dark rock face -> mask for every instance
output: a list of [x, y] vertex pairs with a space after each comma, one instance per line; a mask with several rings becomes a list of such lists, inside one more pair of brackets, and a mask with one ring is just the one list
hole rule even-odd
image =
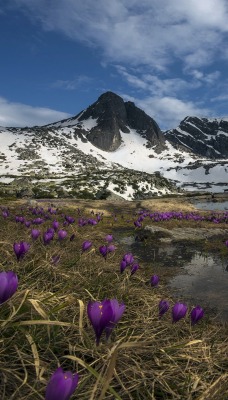
[[81, 122], [88, 120], [90, 118], [97, 119], [97, 125], [88, 132], [83, 132], [89, 141], [97, 147], [106, 151], [114, 151], [121, 145], [121, 135], [120, 131], [131, 134], [129, 128], [137, 130], [140, 135], [147, 139], [150, 146], [156, 146], [160, 150], [164, 147], [165, 139], [159, 127], [155, 121], [144, 112], [135, 106], [135, 104], [131, 102], [126, 102], [119, 96], [111, 92], [106, 92], [99, 97], [97, 101], [87, 108], [81, 115], [79, 113], [78, 121]]
[[127, 113], [127, 118], [129, 127], [136, 130], [151, 143], [152, 147], [154, 145], [164, 145], [165, 138], [160, 129], [157, 123], [149, 116], [143, 111], [137, 107], [135, 105], [133, 102], [126, 102], [125, 105]]
[[228, 120], [200, 118], [194, 117], [186, 117], [180, 124], [178, 128], [164, 132], [165, 136], [176, 148], [185, 148], [185, 150], [191, 151], [195, 154], [209, 158], [221, 159], [228, 157]]

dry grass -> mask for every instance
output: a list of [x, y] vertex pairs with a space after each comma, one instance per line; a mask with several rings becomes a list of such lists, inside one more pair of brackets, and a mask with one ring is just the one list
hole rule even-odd
[[[46, 385], [53, 371], [59, 366], [79, 373], [80, 377], [79, 385], [71, 399], [90, 400], [150, 400], [170, 399], [177, 400], [227, 400], [228, 385], [227, 362], [227, 326], [207, 317], [192, 328], [187, 318], [172, 325], [169, 312], [162, 319], [158, 319], [158, 302], [165, 297], [173, 305], [176, 301], [162, 284], [154, 291], [147, 283], [149, 277], [147, 268], [142, 268], [131, 278], [127, 272], [121, 276], [119, 272], [119, 263], [123, 255], [123, 248], [119, 244], [115, 254], [109, 254], [106, 262], [98, 252], [98, 247], [104, 243], [104, 235], [119, 227], [134, 230], [133, 225], [120, 218], [114, 223], [111, 214], [120, 211], [132, 218], [137, 205], [126, 204], [90, 203], [80, 201], [71, 208], [65, 208], [63, 203], [57, 217], [62, 221], [61, 212], [78, 218], [76, 209], [81, 207], [83, 216], [91, 217], [90, 211], [104, 211], [104, 218], [98, 225], [79, 228], [76, 223], [67, 227], [68, 238], [60, 244], [56, 239], [50, 245], [44, 246], [39, 239], [33, 243], [30, 250], [23, 260], [18, 263], [11, 247], [15, 241], [25, 240], [31, 243], [30, 234], [31, 229], [15, 223], [12, 219], [1, 220], [0, 229], [0, 262], [1, 270], [13, 270], [19, 275], [19, 289], [12, 299], [0, 306], [0, 380], [0, 400], [34, 400], [43, 399]], [[102, 300], [106, 298], [116, 298], [126, 304], [126, 310], [121, 320], [113, 332], [109, 344], [102, 338], [100, 346], [95, 346], [94, 333], [87, 317], [86, 308], [89, 300]], [[81, 245], [84, 240], [90, 240], [94, 243], [91, 250], [81, 255]], [[27, 208], [21, 211], [15, 203], [12, 207], [12, 214], [28, 214]], [[55, 254], [61, 255], [59, 264], [53, 265], [50, 258]], [[72, 232], [76, 234], [74, 241], [70, 242], [69, 237]], [[51, 221], [47, 220], [44, 224], [46, 228], [51, 226]], [[161, 211], [168, 211], [166, 201]], [[177, 210], [177, 202], [172, 210]], [[146, 202], [143, 207], [149, 208]]]

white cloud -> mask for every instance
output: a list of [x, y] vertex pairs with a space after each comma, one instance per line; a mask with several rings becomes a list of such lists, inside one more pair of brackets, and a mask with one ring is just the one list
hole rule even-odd
[[71, 116], [69, 113], [62, 112], [47, 108], [35, 107], [19, 103], [9, 102], [4, 98], [0, 96], [0, 126], [10, 126], [23, 127], [28, 126], [43, 125], [63, 119]]
[[125, 80], [128, 84], [136, 89], [142, 90], [150, 93], [157, 96], [172, 95], [182, 92], [185, 90], [195, 89], [201, 86], [201, 82], [195, 79], [191, 81], [187, 81], [187, 80], [175, 77], [176, 78], [163, 78], [156, 75], [142, 73], [137, 76], [129, 73], [125, 67], [117, 65], [116, 68], [118, 72]]
[[13, 5], [26, 11], [30, 18], [40, 22], [45, 30], [60, 31], [72, 39], [83, 42], [90, 46], [97, 46], [103, 53], [103, 58], [111, 62], [128, 63], [135, 65], [146, 64], [158, 70], [163, 69], [172, 64], [175, 58], [183, 62], [184, 66], [195, 67], [207, 65], [213, 61], [215, 55], [222, 56], [222, 43], [226, 43], [225, 35], [228, 30], [228, 5], [227, 0], [164, 0], [160, 1], [154, 0], [143, 0], [139, 2], [135, 0], [85, 0], [81, 1], [69, 0], [48, 0], [8, 0], [7, 4]]
[[220, 71], [217, 70], [210, 73], [204, 73], [204, 72], [197, 69], [186, 69], [186, 73], [193, 76], [193, 78], [200, 82], [208, 84], [208, 85], [212, 85], [217, 82], [221, 74]]
[[211, 112], [206, 108], [202, 107], [199, 103], [199, 105], [194, 104], [192, 101], [183, 101], [177, 98], [173, 97], [165, 96], [163, 97], [149, 96], [141, 100], [128, 95], [122, 94], [122, 96], [127, 102], [127, 100], [135, 102], [136, 106], [142, 109], [156, 121], [162, 130], [172, 129], [179, 125], [180, 121], [187, 116], [208, 116]]

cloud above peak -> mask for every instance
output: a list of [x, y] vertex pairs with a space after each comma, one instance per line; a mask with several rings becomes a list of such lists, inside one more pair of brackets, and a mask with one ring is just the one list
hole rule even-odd
[[40, 1], [20, 0], [9, 0], [10, 5], [24, 10], [30, 18], [42, 24], [43, 29], [51, 31], [60, 31], [72, 39], [85, 43], [89, 46], [94, 46], [99, 49], [104, 59], [111, 62], [128, 63], [135, 65], [146, 64], [157, 70], [164, 68], [172, 64], [175, 57], [183, 63], [183, 67], [190, 66], [197, 62], [197, 66], [207, 64], [212, 62], [214, 54], [219, 54], [220, 48], [228, 31], [228, 4], [226, 0], [164, 0], [160, 2], [156, 0], [141, 0], [140, 2], [132, 0], [113, 0], [109, 2], [105, 0], [86, 0], [82, 2], [73, 0], [58, 0]]

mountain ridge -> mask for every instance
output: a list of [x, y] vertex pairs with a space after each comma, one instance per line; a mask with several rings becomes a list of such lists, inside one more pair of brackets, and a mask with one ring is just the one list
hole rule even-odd
[[[181, 128], [162, 132], [155, 120], [137, 107], [131, 102], [126, 102], [119, 96], [111, 92], [106, 92], [99, 97], [97, 101], [73, 117], [40, 127], [10, 128], [0, 128], [0, 193], [18, 193], [22, 190], [32, 193], [36, 196], [46, 195], [79, 197], [84, 195], [95, 198], [113, 193], [117, 194], [126, 199], [143, 198], [178, 192], [185, 190], [223, 191], [228, 189], [228, 167], [226, 153], [228, 146], [228, 120], [222, 119], [216, 121], [194, 117], [186, 117], [180, 124]], [[212, 147], [213, 140], [218, 142], [216, 146]], [[23, 185], [22, 176], [27, 183]], [[37, 194], [37, 187], [40, 187], [40, 192]], [[212, 132], [214, 126], [218, 131]]]

